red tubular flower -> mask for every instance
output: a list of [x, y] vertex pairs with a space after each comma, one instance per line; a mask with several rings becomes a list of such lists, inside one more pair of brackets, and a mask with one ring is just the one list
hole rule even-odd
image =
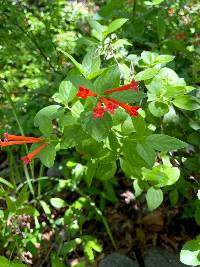
[[124, 85], [117, 88], [114, 88], [110, 90], [107, 90], [103, 93], [106, 94], [110, 94], [114, 92], [118, 92], [130, 89], [132, 89], [136, 91], [138, 91], [139, 87], [139, 83], [135, 81], [132, 81], [130, 84]]
[[49, 144], [43, 143], [45, 144], [43, 144], [30, 153], [24, 157], [21, 158], [22, 161], [26, 164], [27, 164], [31, 163], [32, 159], [45, 147]]
[[5, 142], [0, 141], [0, 147], [10, 146], [15, 145], [19, 145], [31, 143], [37, 143], [41, 141], [35, 140], [29, 140], [27, 141], [3, 141]]
[[102, 104], [100, 100], [99, 100], [97, 104], [93, 109], [93, 118], [96, 118], [94, 119], [99, 118], [103, 118], [105, 111], [105, 110], [102, 106]]
[[39, 142], [43, 140], [41, 138], [31, 137], [22, 136], [10, 135], [10, 134], [6, 132], [5, 134], [4, 132], [4, 142], [13, 141], [28, 141], [33, 142], [31, 141], [35, 142]]
[[120, 102], [112, 98], [109, 98], [110, 101], [126, 110], [129, 112], [130, 116], [138, 116], [138, 110], [142, 107], [138, 106], [131, 106], [122, 102]]
[[101, 97], [101, 99], [105, 105], [105, 111], [109, 112], [113, 114], [118, 107], [118, 105], [114, 103], [113, 103], [107, 99], [103, 97]]
[[79, 86], [79, 90], [76, 95], [77, 96], [82, 98], [85, 99], [90, 96], [94, 96], [94, 97], [98, 95], [94, 93], [88, 89], [82, 86]]

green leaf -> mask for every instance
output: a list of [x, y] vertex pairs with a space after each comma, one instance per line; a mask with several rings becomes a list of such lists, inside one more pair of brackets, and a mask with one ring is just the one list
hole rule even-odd
[[155, 5], [158, 5], [163, 2], [165, 1], [163, 0], [153, 0], [151, 1], [145, 1], [144, 3], [147, 5], [153, 5], [151, 6]]
[[139, 197], [142, 193], [144, 190], [140, 184], [140, 183], [139, 179], [135, 179], [133, 183], [134, 193], [135, 193], [135, 197]]
[[89, 19], [88, 21], [90, 25], [92, 28], [92, 35], [96, 38], [101, 41], [103, 41], [104, 38], [103, 33], [104, 32], [106, 32], [108, 27], [104, 25], [102, 25], [98, 22], [95, 20]]
[[6, 258], [7, 257], [1, 256], [0, 257], [0, 266], [3, 267], [26, 267], [28, 266], [24, 264], [19, 262], [20, 261], [11, 261]]
[[151, 134], [153, 135], [149, 135], [146, 139], [146, 142], [150, 144], [155, 150], [162, 151], [170, 151], [187, 147], [188, 145], [188, 144], [178, 139], [177, 138], [162, 134]]
[[51, 254], [51, 267], [68, 267], [62, 262], [63, 261], [59, 259], [58, 255], [54, 252], [52, 253]]
[[142, 116], [139, 115], [139, 116], [132, 118], [133, 125], [136, 131], [137, 135], [141, 137], [141, 136], [145, 135], [147, 129], [147, 125], [146, 125], [145, 121]]
[[101, 252], [102, 251], [102, 247], [97, 241], [94, 237], [90, 236], [84, 236], [82, 237], [83, 243], [83, 247], [85, 255], [90, 262], [93, 262], [94, 260], [94, 254], [93, 250], [97, 252]]
[[38, 126], [40, 130], [45, 136], [49, 136], [52, 132], [53, 128], [52, 127], [52, 123], [51, 121], [57, 117], [58, 113], [58, 109], [62, 107], [58, 105], [50, 105], [40, 110], [36, 115], [34, 119], [34, 124], [37, 128]]
[[8, 181], [1, 177], [0, 178], [0, 183], [3, 184], [12, 189], [14, 189], [14, 186]]
[[140, 177], [141, 173], [141, 167], [136, 165], [136, 163], [134, 162], [130, 162], [130, 160], [128, 161], [129, 160], [120, 159], [120, 166], [122, 170], [127, 176], [131, 178], [134, 177]]
[[62, 246], [61, 251], [60, 253], [65, 256], [67, 256], [67, 254], [72, 252], [76, 250], [74, 249], [76, 249], [78, 245], [80, 245], [82, 241], [81, 238], [76, 238], [73, 240], [71, 240], [66, 243]]
[[22, 262], [17, 261], [13, 261], [10, 266], [9, 264], [9, 267], [27, 267], [27, 265], [20, 263]]
[[103, 41], [105, 37], [103, 34], [103, 32], [106, 32], [108, 27], [104, 25], [102, 25], [98, 22], [95, 20], [89, 19], [88, 21], [91, 27], [92, 27], [92, 31], [91, 32], [92, 36], [93, 36], [100, 41]]
[[22, 208], [17, 209], [16, 214], [19, 215], [25, 214], [35, 216], [33, 217], [38, 217], [40, 214], [37, 209], [29, 205], [27, 205]]
[[56, 49], [65, 55], [65, 56], [71, 60], [71, 61], [77, 68], [80, 72], [82, 74], [84, 74], [84, 71], [82, 65], [75, 60], [70, 54], [65, 51], [61, 50], [63, 49], [58, 48]]
[[169, 112], [169, 106], [165, 103], [156, 101], [152, 101], [154, 102], [149, 103], [148, 107], [151, 113], [156, 117], [161, 117], [165, 115], [165, 114]]
[[154, 210], [160, 206], [163, 200], [163, 193], [161, 189], [155, 189], [154, 187], [150, 187], [147, 192], [146, 196], [147, 204], [149, 210], [152, 211]]
[[74, 76], [72, 75], [68, 75], [67, 78], [78, 90], [79, 86], [83, 86], [93, 91], [93, 83], [82, 76], [77, 76], [79, 75]]
[[3, 256], [0, 256], [0, 263], [1, 267], [10, 267], [11, 263], [8, 259]]
[[63, 137], [60, 146], [61, 149], [64, 149], [69, 148], [75, 146], [79, 144], [84, 140], [88, 138], [88, 137], [85, 133], [81, 127], [81, 125], [71, 125], [64, 128]]
[[199, 109], [200, 107], [199, 103], [198, 103], [196, 98], [189, 95], [182, 95], [177, 97], [172, 101], [175, 106], [179, 108], [192, 111], [195, 110]]
[[97, 49], [96, 47], [92, 47], [87, 53], [84, 58], [82, 64], [82, 66], [84, 70], [84, 75], [87, 77], [90, 73], [94, 72], [98, 72], [99, 71], [101, 62], [100, 57], [97, 53]]
[[130, 89], [130, 90], [118, 92], [115, 92], [111, 94], [109, 94], [109, 97], [113, 98], [121, 102], [130, 103], [139, 102], [140, 100], [146, 96], [146, 94], [140, 91], [137, 91], [137, 92]]
[[128, 139], [124, 139], [126, 140], [123, 140], [122, 150], [124, 157], [125, 160], [131, 165], [132, 165], [132, 169], [135, 170], [133, 169], [137, 170], [138, 173], [134, 173], [134, 175], [137, 177], [141, 175], [141, 167], [148, 166], [148, 165], [144, 160], [138, 153], [136, 148], [137, 144], [136, 140]]
[[12, 197], [6, 196], [6, 200], [7, 210], [8, 208], [9, 212], [13, 213], [11, 212], [15, 212], [16, 208], [16, 204], [14, 199]]
[[51, 213], [51, 211], [49, 206], [45, 201], [41, 200], [40, 203], [46, 215], [52, 214]]
[[133, 122], [130, 116], [129, 117], [128, 116], [124, 122], [122, 122], [121, 126], [121, 130], [123, 134], [129, 134], [134, 132], [135, 130], [134, 125], [133, 127]]
[[108, 180], [114, 177], [115, 173], [116, 173], [117, 167], [116, 162], [104, 162], [106, 161], [102, 162], [100, 160], [98, 167], [96, 171], [96, 175], [95, 173], [96, 178], [102, 181]]
[[88, 186], [91, 186], [92, 180], [95, 174], [96, 170], [98, 166], [98, 162], [90, 159], [87, 163], [87, 168], [85, 176], [85, 180]]
[[112, 120], [110, 115], [106, 113], [103, 118], [96, 118], [98, 119], [93, 118], [92, 113], [92, 112], [81, 113], [81, 120], [82, 124], [81, 125], [84, 131], [94, 138], [95, 140], [99, 142], [106, 138], [107, 137], [112, 126]]
[[172, 190], [171, 190], [169, 194], [169, 198], [171, 206], [174, 207], [178, 201], [179, 196], [178, 191], [176, 188]]
[[185, 264], [188, 265], [195, 266], [199, 266], [200, 264], [200, 259], [199, 255], [200, 251], [200, 240], [198, 237], [197, 239], [186, 242], [186, 243], [183, 247], [180, 254], [180, 261]]
[[28, 200], [29, 196], [29, 192], [27, 192], [27, 186], [24, 186], [20, 192], [16, 200], [16, 204], [17, 208], [21, 206]]
[[157, 56], [158, 56], [158, 54], [153, 52], [147, 51], [143, 51], [141, 54], [141, 58], [145, 64], [150, 65], [154, 64], [155, 61]]
[[96, 93], [102, 95], [106, 89], [107, 90], [108, 90], [119, 86], [120, 80], [120, 74], [118, 66], [113, 66], [115, 67], [111, 67], [106, 70], [95, 80], [94, 84], [94, 88]]
[[151, 145], [145, 142], [141, 142], [137, 144], [136, 149], [139, 155], [143, 158], [150, 168], [152, 168], [154, 164], [155, 160], [156, 154], [154, 150], [151, 146]]
[[39, 157], [43, 165], [49, 168], [53, 166], [55, 159], [56, 153], [55, 146], [51, 144], [49, 144], [49, 145], [43, 148], [37, 155], [38, 159]]
[[67, 204], [63, 199], [59, 198], [51, 198], [50, 201], [51, 204], [54, 208], [59, 209], [63, 208], [67, 206]]
[[171, 62], [175, 57], [176, 56], [168, 55], [158, 55], [155, 60], [156, 65], [157, 64], [160, 63], [161, 64]]
[[53, 97], [54, 101], [59, 103], [66, 104], [72, 101], [76, 95], [77, 91], [77, 90], [70, 81], [62, 81], [59, 87], [59, 93], [55, 93], [52, 97]]
[[117, 19], [112, 22], [108, 25], [108, 30], [107, 28], [106, 35], [107, 35], [115, 31], [120, 28], [126, 23], [128, 19], [120, 18], [118, 19]]
[[199, 188], [197, 195], [197, 196], [200, 201], [200, 190]]
[[155, 67], [154, 68], [150, 68], [140, 72], [136, 74], [135, 78], [135, 82], [136, 81], [148, 80], [154, 77], [159, 71], [159, 69]]
[[154, 186], [158, 188], [158, 187], [162, 187], [171, 185], [175, 183], [176, 183], [179, 178], [180, 174], [180, 170], [178, 168], [174, 167], [169, 167], [164, 165], [160, 165], [158, 166], [154, 166], [151, 170], [144, 168], [142, 170], [143, 178]]

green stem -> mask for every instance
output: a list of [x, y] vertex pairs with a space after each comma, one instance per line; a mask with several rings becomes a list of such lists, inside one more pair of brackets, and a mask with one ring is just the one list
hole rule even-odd
[[[43, 176], [44, 170], [44, 166], [41, 162], [39, 173], [39, 175], [38, 179]], [[41, 182], [40, 181], [42, 180], [38, 180], [38, 199], [40, 197], [41, 191]]]
[[[9, 93], [5, 87], [4, 86], [1, 80], [0, 83], [0, 89], [2, 89], [4, 91], [6, 98], [10, 105], [12, 109], [12, 111], [18, 125], [21, 135], [24, 135], [24, 132], [20, 122], [18, 118], [17, 112], [12, 100]], [[23, 165], [25, 176], [27, 180], [31, 193], [34, 195], [34, 190], [31, 182], [30, 177], [27, 166], [24, 163]], [[30, 166], [31, 171], [32, 175], [32, 178], [34, 178], [33, 173], [33, 169], [31, 164]], [[28, 153], [28, 149], [27, 145], [25, 145], [26, 153]]]
[[77, 188], [77, 192], [82, 196], [88, 199], [89, 201], [90, 206], [93, 208], [100, 217], [102, 221], [107, 232], [112, 244], [115, 249], [116, 250], [117, 250], [117, 246], [113, 236], [111, 230], [107, 221], [101, 210], [96, 206], [95, 202], [93, 202], [91, 198], [83, 193], [79, 190]]

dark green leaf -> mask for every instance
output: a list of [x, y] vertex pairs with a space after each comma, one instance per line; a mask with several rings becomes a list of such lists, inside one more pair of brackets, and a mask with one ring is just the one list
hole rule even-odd
[[84, 131], [94, 138], [95, 140], [99, 142], [108, 136], [110, 129], [111, 131], [112, 124], [112, 120], [109, 114], [106, 113], [103, 118], [99, 119], [100, 118], [93, 118], [92, 113], [92, 112], [81, 113], [81, 120], [82, 124], [81, 124]]
[[141, 142], [137, 144], [136, 149], [139, 155], [144, 159], [147, 164], [148, 164], [149, 168], [152, 168], [154, 164], [155, 160], [156, 154], [154, 150], [151, 145], [145, 142]]
[[49, 168], [53, 166], [56, 154], [55, 146], [54, 146], [51, 144], [49, 144], [49, 145], [45, 147], [38, 153], [37, 157], [39, 157], [43, 165]]
[[149, 210], [152, 211], [160, 206], [163, 200], [163, 193], [161, 189], [155, 189], [154, 187], [150, 187], [147, 192], [146, 196], [147, 204]]
[[94, 85], [95, 92], [101, 95], [102, 94], [103, 94], [105, 90], [109, 90], [113, 88], [118, 87], [120, 82], [120, 74], [118, 66], [113, 66], [115, 67], [111, 67], [106, 70], [95, 80]]
[[146, 94], [144, 93], [139, 91], [137, 92], [131, 89], [129, 90], [118, 92], [114, 92], [116, 93], [109, 94], [109, 97], [113, 98], [121, 102], [129, 103], [133, 103], [138, 102], [146, 96]]
[[179, 96], [174, 99], [173, 102], [174, 105], [179, 108], [192, 111], [195, 110], [199, 109], [200, 107], [199, 103], [198, 103], [196, 98], [189, 95], [181, 95], [183, 96]]
[[153, 135], [149, 135], [146, 139], [146, 142], [150, 144], [155, 150], [162, 151], [170, 151], [187, 147], [188, 145], [188, 144], [178, 139], [177, 138], [162, 134], [151, 134]]

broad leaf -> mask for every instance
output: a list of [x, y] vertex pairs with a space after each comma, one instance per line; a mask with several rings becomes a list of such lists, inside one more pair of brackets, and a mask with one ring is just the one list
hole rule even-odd
[[51, 198], [50, 201], [51, 204], [54, 208], [59, 209], [63, 208], [67, 206], [67, 204], [63, 199], [59, 198]]
[[150, 68], [140, 72], [136, 74], [135, 79], [137, 81], [148, 80], [154, 77], [159, 71], [159, 69], [154, 67], [155, 68]]
[[58, 109], [62, 106], [56, 105], [50, 105], [40, 110], [36, 115], [34, 119], [34, 124], [37, 128], [38, 126], [40, 130], [45, 136], [49, 136], [52, 132], [53, 128], [52, 127], [52, 120], [56, 118], [58, 114]]
[[119, 86], [120, 79], [120, 75], [119, 68], [116, 66], [109, 68], [106, 70], [95, 80], [94, 85], [95, 92], [99, 94], [103, 94], [105, 90], [109, 90], [111, 89]]
[[172, 185], [178, 181], [180, 175], [180, 171], [178, 168], [174, 167], [169, 167], [164, 165], [160, 165], [158, 166], [154, 166], [151, 170], [144, 168], [142, 169], [143, 179], [144, 179], [157, 188], [167, 186]]
[[109, 94], [109, 97], [113, 98], [121, 102], [129, 103], [133, 103], [138, 102], [147, 95], [144, 93], [139, 91], [137, 92], [131, 89], [128, 90], [119, 92], [114, 92], [116, 93]]
[[77, 92], [77, 90], [70, 81], [62, 81], [59, 88], [59, 93], [56, 93], [52, 96], [55, 102], [66, 104], [72, 101], [74, 98]]
[[187, 147], [188, 145], [188, 144], [178, 139], [177, 138], [162, 134], [151, 134], [153, 135], [149, 135], [146, 139], [146, 142], [150, 144], [155, 150], [162, 151], [170, 151]]
[[165, 114], [169, 112], [169, 108], [167, 104], [162, 102], [155, 101], [151, 101], [153, 102], [149, 103], [148, 107], [151, 113], [156, 117], [161, 117], [165, 115]]
[[147, 192], [146, 196], [147, 204], [149, 210], [152, 211], [154, 210], [160, 206], [163, 200], [163, 193], [161, 189], [155, 189], [154, 187], [150, 187]]
[[143, 158], [150, 168], [152, 168], [154, 164], [155, 160], [156, 154], [154, 150], [151, 145], [145, 142], [141, 142], [137, 144], [136, 149], [140, 157]]
[[55, 146], [51, 144], [49, 144], [49, 145], [45, 147], [38, 153], [37, 157], [39, 157], [43, 165], [49, 168], [53, 166], [56, 154]]
[[108, 136], [110, 129], [111, 131], [112, 124], [112, 120], [110, 115], [106, 113], [103, 118], [93, 118], [92, 113], [92, 112], [81, 113], [81, 125], [84, 131], [94, 138], [95, 140], [99, 142]]
[[196, 98], [188, 95], [181, 95], [183, 96], [179, 96], [174, 99], [173, 102], [174, 105], [179, 108], [192, 111], [195, 110], [199, 109], [200, 107], [199, 103], [198, 103]]
[[58, 48], [58, 52], [59, 51], [65, 55], [65, 56], [71, 60], [71, 61], [77, 68], [80, 72], [82, 74], [84, 74], [84, 71], [82, 65], [75, 60], [70, 54], [65, 51], [61, 50], [63, 49]]
[[33, 217], [38, 217], [40, 215], [39, 211], [35, 208], [29, 205], [27, 205], [21, 208], [17, 209], [16, 213], [17, 215], [21, 215], [25, 214], [35, 216]]
[[84, 58], [82, 64], [82, 66], [84, 70], [84, 75], [87, 77], [90, 73], [94, 72], [98, 72], [99, 71], [101, 62], [100, 57], [97, 53], [97, 49], [96, 47], [92, 47], [87, 53]]
[[85, 177], [85, 180], [88, 186], [91, 186], [92, 180], [95, 174], [96, 170], [98, 166], [98, 162], [94, 160], [90, 160], [88, 161], [86, 166], [87, 166]]
[[70, 125], [64, 128], [63, 137], [60, 146], [61, 149], [64, 149], [72, 147], [77, 145], [78, 144], [79, 144], [84, 140], [88, 138], [88, 137], [83, 130], [80, 125]]
[[188, 265], [195, 266], [199, 266], [200, 264], [200, 256], [199, 258], [200, 252], [200, 238], [197, 238], [197, 239], [189, 241], [184, 245], [181, 251], [180, 256], [180, 261], [185, 264]]
[[106, 35], [107, 35], [115, 31], [120, 28], [126, 23], [128, 19], [120, 18], [118, 19], [117, 19], [112, 22], [108, 25], [108, 30], [107, 28]]

